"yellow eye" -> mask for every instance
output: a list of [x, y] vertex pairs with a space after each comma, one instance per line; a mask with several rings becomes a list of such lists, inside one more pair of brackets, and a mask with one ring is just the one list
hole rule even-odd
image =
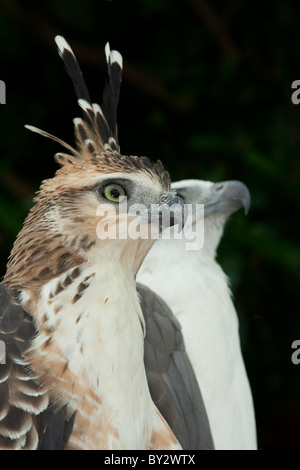
[[125, 190], [119, 185], [114, 183], [108, 185], [103, 188], [103, 196], [109, 201], [118, 203], [122, 201], [126, 195], [126, 194]]

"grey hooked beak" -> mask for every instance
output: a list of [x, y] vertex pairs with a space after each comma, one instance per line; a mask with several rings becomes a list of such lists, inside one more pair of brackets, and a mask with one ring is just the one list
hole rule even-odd
[[232, 180], [213, 184], [211, 192], [211, 196], [209, 200], [205, 203], [204, 210], [205, 216], [209, 215], [213, 213], [223, 213], [229, 217], [232, 214], [242, 207], [244, 208], [245, 214], [247, 214], [250, 207], [251, 198], [250, 193], [246, 185], [239, 181]]
[[184, 205], [184, 200], [179, 196], [173, 193], [165, 192], [161, 197], [158, 205], [155, 210], [149, 210], [149, 217], [153, 223], [153, 221], [159, 224], [160, 229], [162, 230], [168, 227], [178, 225], [178, 231], [181, 231], [184, 226], [185, 222]]

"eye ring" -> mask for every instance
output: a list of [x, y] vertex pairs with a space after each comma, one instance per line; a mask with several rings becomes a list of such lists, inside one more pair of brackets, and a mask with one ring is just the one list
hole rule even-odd
[[102, 194], [108, 201], [118, 203], [122, 202], [126, 196], [126, 193], [123, 187], [115, 183], [111, 183], [102, 188]]

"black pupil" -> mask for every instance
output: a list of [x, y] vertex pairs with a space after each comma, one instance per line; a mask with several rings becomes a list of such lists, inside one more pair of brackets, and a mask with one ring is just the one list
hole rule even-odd
[[120, 197], [120, 191], [118, 189], [114, 188], [115, 189], [111, 189], [110, 193], [112, 197], [112, 198], [117, 199]]

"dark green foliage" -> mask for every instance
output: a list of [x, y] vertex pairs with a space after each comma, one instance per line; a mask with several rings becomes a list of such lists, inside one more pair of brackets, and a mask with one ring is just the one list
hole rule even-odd
[[230, 278], [240, 318], [243, 349], [256, 405], [260, 448], [300, 448], [300, 367], [291, 363], [291, 343], [300, 337], [299, 303], [300, 257], [298, 223], [300, 200], [300, 107], [291, 103], [291, 83], [300, 78], [299, 27], [300, 9], [296, 2], [247, 2], [207, 0], [145, 0], [26, 1], [0, 0], [0, 79], [6, 82], [7, 104], [0, 107], [0, 234], [1, 276], [5, 271], [6, 259], [41, 180], [52, 176], [56, 168], [52, 155], [61, 150], [55, 143], [29, 133], [23, 126], [27, 123], [42, 128], [73, 144], [72, 118], [80, 115], [71, 83], [56, 52], [54, 36], [61, 33], [71, 43], [80, 63], [93, 100], [99, 102], [105, 77], [104, 46], [107, 41], [124, 56], [124, 74], [118, 116], [121, 151], [125, 154], [146, 155], [154, 160], [161, 159], [174, 179], [195, 178], [214, 180], [239, 179], [248, 185], [252, 195], [252, 205], [247, 219], [240, 211], [229, 223], [219, 253], [219, 259]]

